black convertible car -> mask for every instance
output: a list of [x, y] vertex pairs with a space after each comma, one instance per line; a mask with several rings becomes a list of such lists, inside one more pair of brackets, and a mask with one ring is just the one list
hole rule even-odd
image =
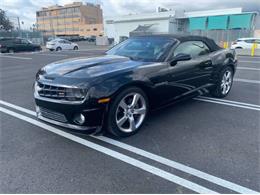
[[38, 118], [56, 125], [92, 133], [97, 133], [104, 129], [117, 136], [123, 137], [131, 135], [137, 132], [144, 122], [149, 110], [170, 104], [185, 98], [190, 98], [200, 94], [208, 90], [213, 96], [221, 98], [226, 96], [230, 91], [237, 64], [237, 58], [234, 50], [224, 49], [217, 46], [214, 41], [205, 37], [193, 36], [156, 35], [141, 36], [133, 37], [117, 45], [108, 51], [105, 56], [90, 58], [76, 58], [52, 63], [40, 69], [37, 74], [34, 89], [34, 93], [36, 104], [36, 109]]

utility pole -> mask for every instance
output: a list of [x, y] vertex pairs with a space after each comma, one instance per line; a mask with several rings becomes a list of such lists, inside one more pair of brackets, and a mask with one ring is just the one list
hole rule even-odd
[[23, 36], [21, 34], [21, 28], [20, 21], [19, 17], [17, 17], [18, 25], [19, 33], [19, 37]]
[[18, 18], [17, 16], [18, 26], [19, 31], [21, 31], [21, 28], [19, 16]]

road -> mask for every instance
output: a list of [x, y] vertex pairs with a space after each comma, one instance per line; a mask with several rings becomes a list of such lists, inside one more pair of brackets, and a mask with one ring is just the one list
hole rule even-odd
[[129, 138], [119, 139], [106, 135], [96, 137], [82, 134], [76, 134], [59, 127], [52, 126], [37, 120], [35, 116], [33, 94], [32, 88], [37, 70], [47, 64], [59, 60], [76, 57], [101, 55], [102, 50], [95, 50], [4, 54], [0, 54], [0, 97], [1, 135], [0, 140], [0, 193], [255, 193], [260, 191], [260, 74], [260, 58], [246, 57], [239, 57], [239, 64], [232, 91], [225, 99], [221, 100], [208, 97], [201, 97], [183, 102], [167, 108], [151, 113], [149, 118], [139, 133]]

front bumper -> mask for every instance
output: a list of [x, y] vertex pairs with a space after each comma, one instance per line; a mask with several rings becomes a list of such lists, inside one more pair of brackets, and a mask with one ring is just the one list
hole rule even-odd
[[[107, 107], [103, 105], [98, 107], [91, 107], [86, 103], [81, 104], [77, 105], [73, 105], [57, 103], [45, 101], [35, 98], [37, 118], [46, 122], [59, 126], [67, 128], [92, 134], [93, 133], [99, 133], [102, 129], [106, 108]], [[76, 123], [74, 119], [77, 114], [81, 114], [85, 116], [85, 121], [84, 123], [80, 125]]]
[[6, 53], [8, 51], [6, 47], [1, 47], [0, 49], [0, 53]]

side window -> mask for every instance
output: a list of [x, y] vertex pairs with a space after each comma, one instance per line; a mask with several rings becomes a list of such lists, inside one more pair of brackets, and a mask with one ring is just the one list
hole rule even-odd
[[255, 42], [255, 43], [260, 44], [260, 39], [256, 39]]
[[253, 39], [248, 39], [250, 40], [245, 40], [246, 43], [254, 43], [256, 41]]
[[64, 40], [64, 43], [67, 44], [71, 44], [71, 42], [66, 40]]
[[14, 42], [16, 44], [21, 44], [21, 39], [15, 39]]
[[25, 39], [21, 39], [21, 43], [24, 44], [28, 44], [29, 42]]
[[181, 53], [186, 54], [192, 55], [191, 56], [192, 58], [196, 58], [196, 57], [204, 55], [210, 53], [210, 51], [207, 45], [201, 41], [187, 41], [182, 43], [176, 48], [174, 52], [174, 56], [175, 56]]

